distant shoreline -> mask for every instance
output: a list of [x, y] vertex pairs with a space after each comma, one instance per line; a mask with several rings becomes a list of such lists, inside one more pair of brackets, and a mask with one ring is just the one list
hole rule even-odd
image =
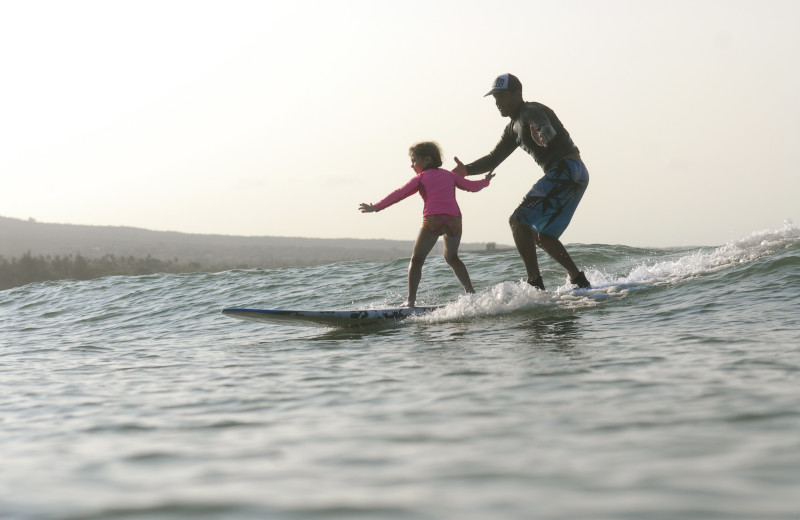
[[[326, 239], [289, 237], [210, 235], [148, 230], [133, 227], [56, 224], [0, 217], [0, 290], [37, 281], [64, 279], [87, 279], [116, 274], [134, 275], [161, 272], [217, 272], [231, 269], [306, 266], [353, 260], [387, 261], [409, 257], [414, 242], [379, 239]], [[512, 247], [490, 243], [462, 243], [461, 251], [485, 253], [509, 251]], [[441, 252], [441, 241], [434, 251]]]

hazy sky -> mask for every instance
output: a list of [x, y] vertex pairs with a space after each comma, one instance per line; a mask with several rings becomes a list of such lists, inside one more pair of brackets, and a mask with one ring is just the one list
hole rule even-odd
[[[377, 214], [360, 214], [358, 203], [377, 201], [413, 176], [406, 150], [412, 143], [435, 139], [445, 151], [445, 167], [454, 167], [453, 156], [469, 162], [492, 150], [506, 123], [486, 94], [495, 76], [509, 71], [521, 78], [525, 100], [542, 102], [555, 110], [581, 150], [591, 176], [589, 189], [562, 241], [647, 246], [717, 245], [764, 229], [779, 229], [788, 217], [800, 225], [800, 170], [797, 157], [800, 127], [800, 2], [771, 0], [584, 0], [479, 2], [470, 0], [206, 1], [0, 1], [0, 215], [56, 223], [129, 226], [196, 233], [285, 236], [414, 239], [421, 220], [422, 200], [415, 196]], [[520, 149], [499, 167], [490, 187], [478, 193], [457, 193], [464, 217], [464, 241], [512, 243], [507, 217], [543, 171]]]

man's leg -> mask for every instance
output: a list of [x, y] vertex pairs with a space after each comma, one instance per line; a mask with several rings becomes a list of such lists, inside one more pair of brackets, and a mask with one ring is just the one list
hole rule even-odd
[[536, 235], [538, 236], [537, 243], [554, 259], [563, 267], [567, 270], [571, 282], [583, 288], [590, 287], [590, 284], [583, 273], [579, 270], [561, 242], [557, 238], [540, 233]]
[[528, 283], [544, 290], [544, 286], [541, 278], [541, 274], [539, 269], [536, 248], [536, 234], [533, 229], [521, 222], [513, 216], [509, 218], [509, 222], [516, 247], [522, 259], [526, 269]]
[[576, 278], [580, 272], [563, 245], [557, 238], [543, 234], [537, 234], [538, 238], [537, 243], [555, 260], [563, 267], [566, 269], [570, 278]]

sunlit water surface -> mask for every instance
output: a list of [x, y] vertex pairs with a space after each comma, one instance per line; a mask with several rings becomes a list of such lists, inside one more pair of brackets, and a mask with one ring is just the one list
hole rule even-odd
[[756, 233], [721, 247], [655, 250], [605, 245], [573, 245], [570, 250], [598, 290], [570, 292], [562, 269], [543, 258], [546, 294], [521, 284], [522, 266], [516, 253], [463, 253], [478, 294], [462, 295], [455, 277], [440, 258], [430, 258], [425, 267], [419, 303], [447, 305], [431, 315], [387, 326], [352, 329], [301, 328], [239, 321], [220, 315], [222, 307], [345, 309], [396, 305], [404, 299], [407, 258], [388, 263], [349, 262], [317, 267], [233, 271], [215, 274], [162, 275], [42, 283], [0, 292], [0, 518], [181, 518], [594, 519], [798, 519], [800, 495], [800, 233], [789, 224], [782, 230]]

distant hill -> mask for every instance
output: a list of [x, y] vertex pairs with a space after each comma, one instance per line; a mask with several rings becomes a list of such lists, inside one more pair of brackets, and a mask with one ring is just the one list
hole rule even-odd
[[[9, 260], [29, 254], [35, 257], [79, 255], [88, 259], [101, 258], [110, 255], [117, 257], [149, 258], [199, 266], [205, 271], [221, 270], [237, 267], [245, 268], [314, 265], [347, 260], [388, 260], [410, 256], [413, 241], [297, 238], [291, 237], [251, 237], [195, 234], [155, 231], [129, 227], [95, 226], [43, 223], [0, 216], [0, 257]], [[462, 251], [487, 251], [487, 244], [474, 243], [461, 245]], [[441, 252], [441, 240], [437, 247]]]

